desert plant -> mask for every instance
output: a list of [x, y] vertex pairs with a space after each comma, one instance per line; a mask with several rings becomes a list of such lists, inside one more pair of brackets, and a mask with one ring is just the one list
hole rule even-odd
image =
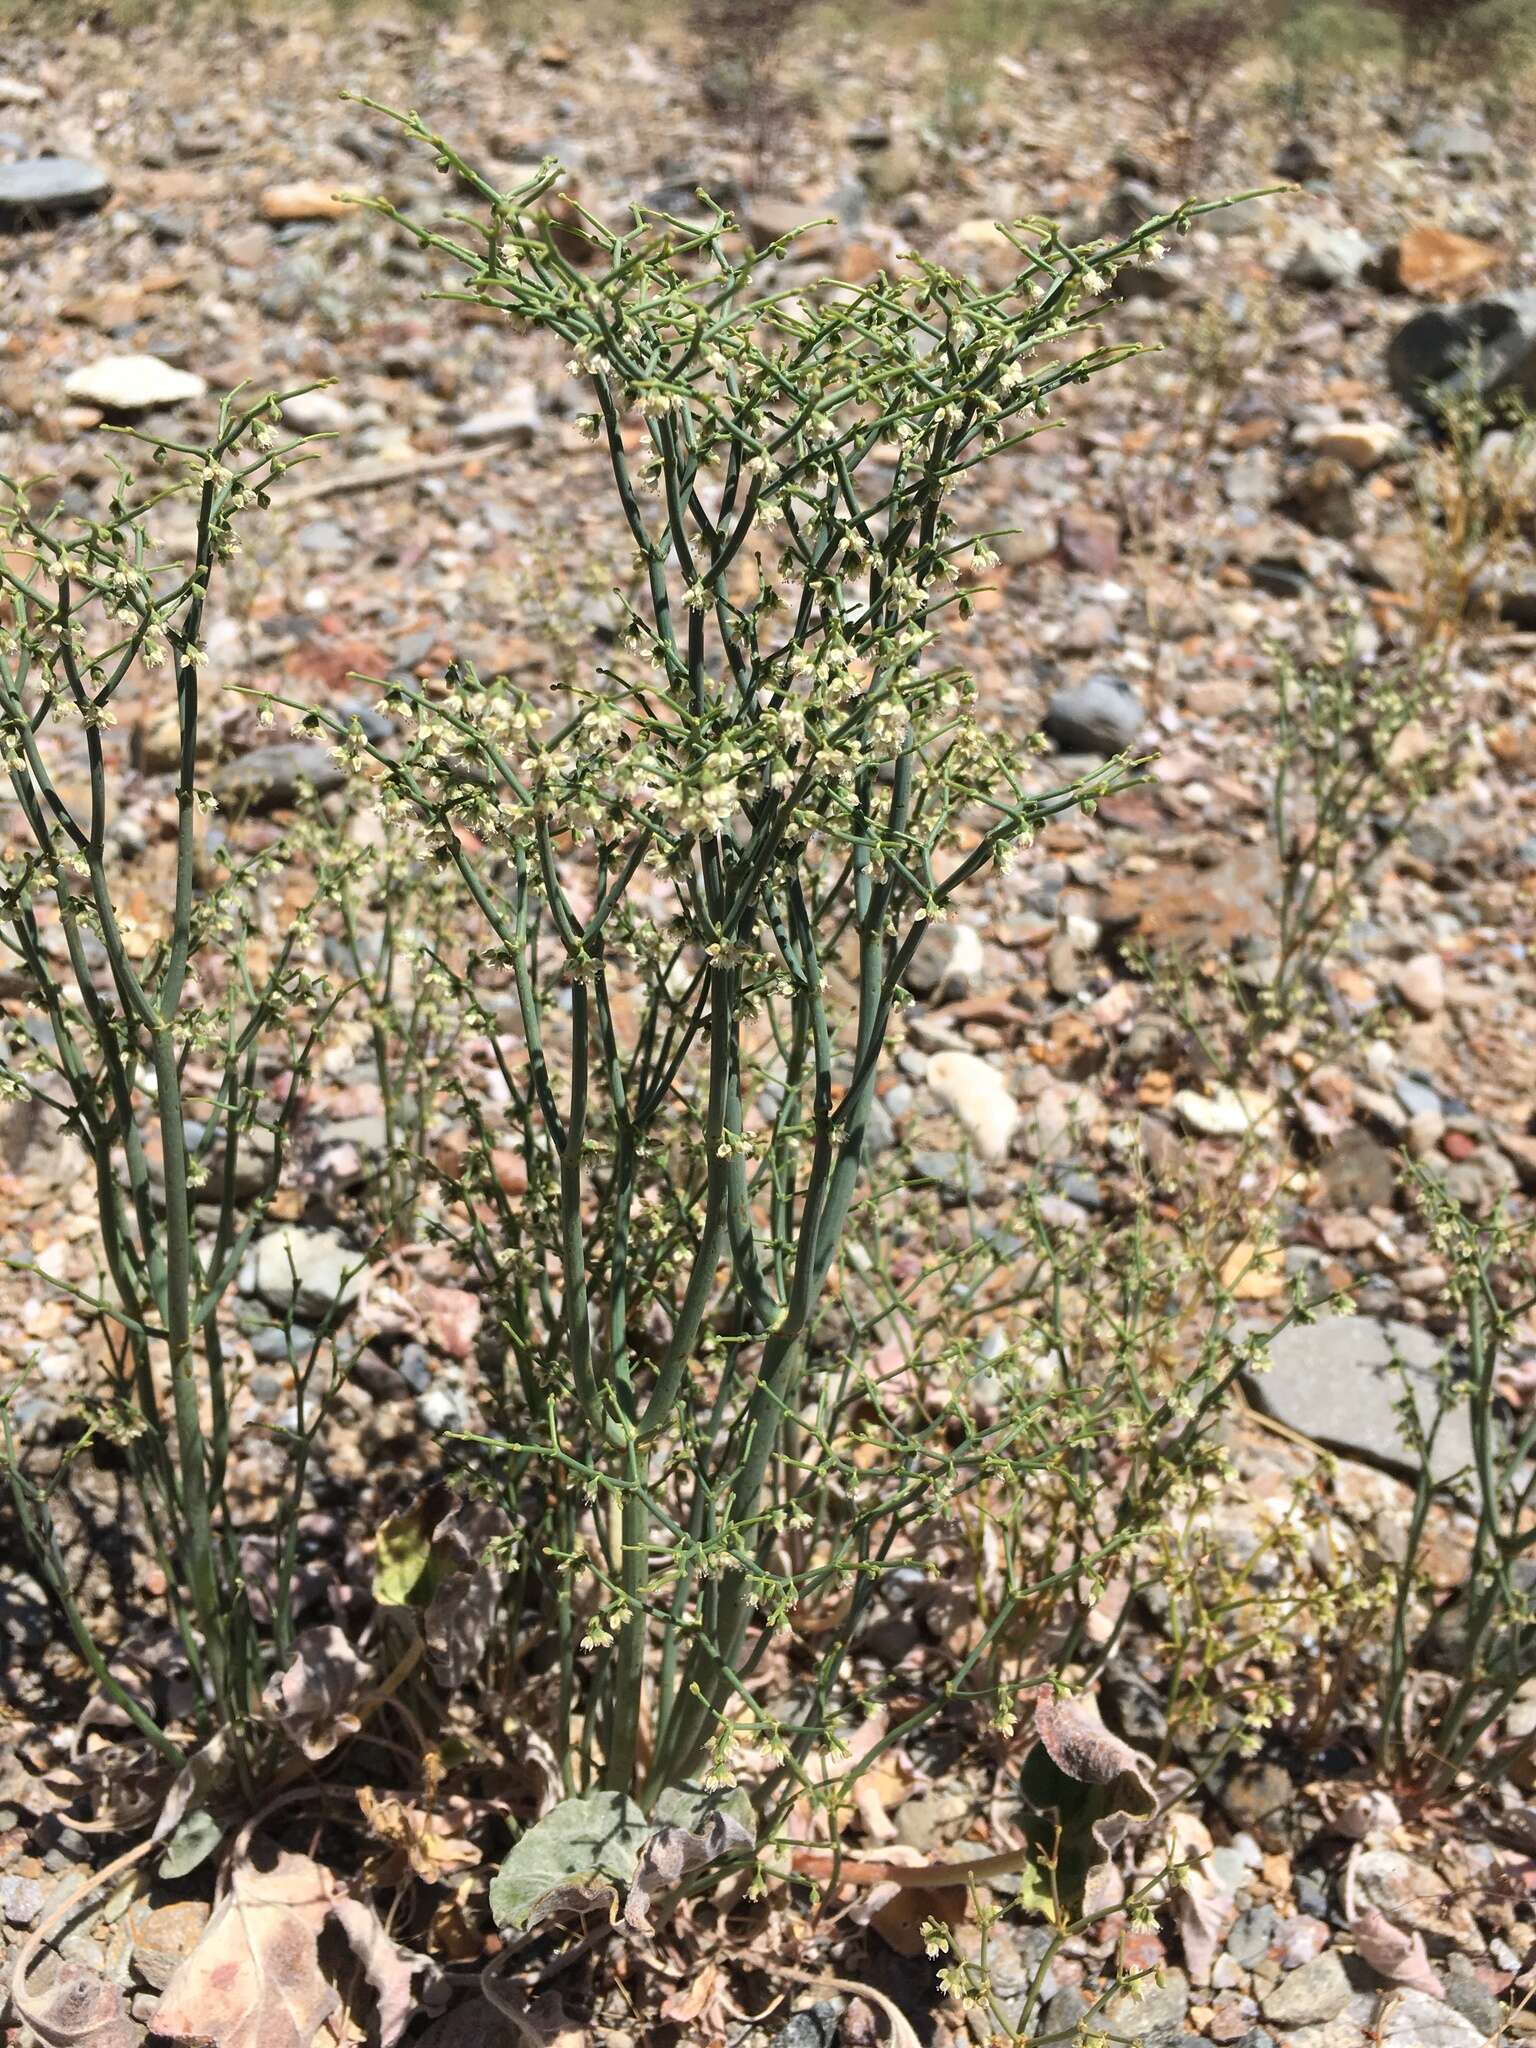
[[[96, 1187], [102, 1267], [97, 1291], [70, 1289], [103, 1335], [106, 1390], [77, 1450], [99, 1434], [122, 1447], [196, 1687], [201, 1725], [242, 1730], [264, 1667], [226, 1488], [233, 1384], [220, 1310], [266, 1208], [266, 1193], [246, 1202], [241, 1179], [276, 1186], [296, 1090], [277, 1106], [265, 1090], [273, 1070], [302, 1075], [327, 1001], [308, 968], [302, 920], [275, 939], [262, 912], [278, 857], [266, 851], [209, 885], [198, 864], [211, 795], [202, 784], [208, 606], [220, 567], [239, 549], [238, 524], [283, 473], [300, 444], [273, 447], [277, 401], [247, 407], [221, 406], [217, 435], [205, 448], [154, 440], [155, 484], [144, 488], [124, 469], [105, 517], [33, 516], [25, 489], [12, 485], [0, 568], [0, 747], [11, 786], [14, 837], [0, 868], [0, 932], [25, 984], [24, 1014], [8, 1021], [0, 1057], [0, 1091], [28, 1099], [84, 1143]], [[163, 898], [136, 887], [117, 828], [121, 795], [107, 738], [122, 702], [175, 692], [176, 759], [174, 871]], [[177, 1746], [113, 1673], [70, 1589], [45, 1490], [29, 1480], [7, 1407], [0, 1416], [11, 1495], [87, 1665], [139, 1733], [170, 1757]], [[158, 534], [189, 497], [196, 513], [190, 560], [168, 553]]]
[[[1457, 1320], [1434, 1399], [1426, 1407], [1407, 1386], [1397, 1407], [1420, 1464], [1402, 1562], [1396, 1571], [1381, 1690], [1378, 1755], [1383, 1768], [1430, 1796], [1445, 1796], [1463, 1776], [1486, 1785], [1517, 1771], [1536, 1749], [1536, 1734], [1497, 1741], [1500, 1724], [1514, 1697], [1536, 1672], [1536, 1415], [1507, 1414], [1501, 1383], [1512, 1338], [1536, 1303], [1531, 1228], [1514, 1228], [1501, 1212], [1483, 1219], [1470, 1216], [1428, 1169], [1419, 1168], [1410, 1183], [1428, 1224], [1431, 1247], [1447, 1271], [1446, 1300]], [[1464, 1581], [1449, 1595], [1428, 1598], [1422, 1576], [1422, 1549], [1442, 1458], [1436, 1458], [1453, 1416], [1466, 1421], [1472, 1466], [1456, 1480], [1472, 1496], [1473, 1534]]]
[[1502, 56], [1507, 57], [1526, 23], [1523, 9], [1504, 0], [1367, 0], [1371, 7], [1392, 19], [1400, 37], [1404, 74], [1409, 87], [1426, 90], [1448, 76], [1475, 77], [1493, 75]]
[[768, 172], [796, 107], [796, 96], [785, 80], [786, 63], [792, 34], [807, 13], [810, 0], [688, 0], [688, 24], [696, 44], [699, 86], [705, 104], [726, 130], [740, 133], [746, 140], [752, 181], [761, 184]]
[[[699, 227], [643, 216], [623, 232], [586, 222], [596, 261], [581, 275], [553, 247], [536, 213], [553, 171], [503, 195], [415, 117], [395, 116], [487, 210], [457, 233], [380, 208], [465, 274], [457, 295], [557, 334], [594, 399], [584, 427], [604, 453], [635, 554], [637, 589], [621, 651], [559, 711], [459, 668], [434, 687], [392, 686], [388, 701], [413, 734], [398, 756], [352, 732], [346, 744], [376, 762], [394, 829], [414, 828], [460, 879], [484, 924], [475, 983], [511, 982], [522, 1040], [496, 1053], [530, 1188], [518, 1199], [482, 1180], [468, 1230], [493, 1281], [517, 1435], [481, 1448], [502, 1461], [520, 1514], [529, 1492], [552, 1503], [560, 1710], [580, 1732], [574, 1779], [651, 1804], [728, 1750], [737, 1711], [792, 1755], [818, 1727], [819, 1698], [776, 1727], [748, 1689], [781, 1623], [801, 1601], [857, 1588], [903, 1524], [972, 1484], [992, 1440], [943, 1444], [909, 1427], [827, 1333], [824, 1313], [861, 1183], [873, 1093], [907, 961], [965, 884], [1088, 790], [1028, 795], [1014, 743], [977, 717], [970, 678], [934, 659], [943, 612], [969, 603], [959, 573], [986, 550], [950, 527], [948, 491], [991, 452], [1026, 438], [1054, 392], [1132, 351], [1074, 343], [1093, 293], [1192, 209], [1106, 249], [1075, 252], [1038, 224], [1013, 228], [1017, 281], [986, 292], [933, 266], [786, 299], [757, 281], [768, 253], [742, 256], [723, 213]], [[862, 1464], [843, 1432], [880, 1419]], [[829, 1489], [840, 1498], [836, 1541], [815, 1515]], [[797, 1564], [792, 1538], [804, 1526], [813, 1550]]]
[[1407, 834], [1423, 801], [1446, 783], [1454, 767], [1455, 741], [1443, 731], [1447, 689], [1439, 667], [1421, 655], [1370, 661], [1350, 656], [1305, 665], [1277, 650], [1274, 669], [1277, 718], [1269, 818], [1278, 867], [1277, 942], [1259, 1008], [1271, 1023], [1329, 1002], [1322, 974], [1371, 875]]
[[1492, 405], [1474, 391], [1441, 402], [1434, 410], [1439, 434], [1416, 469], [1416, 532], [1423, 564], [1411, 621], [1413, 638], [1427, 658], [1444, 662], [1468, 636], [1494, 618], [1497, 590], [1536, 513], [1536, 428], [1517, 403]]
[[1256, 27], [1252, 10], [1229, 0], [1165, 0], [1149, 5], [1146, 0], [1097, 0], [1086, 16], [1105, 62], [1145, 84], [1167, 132], [1177, 177], [1186, 179], [1198, 165], [1210, 138], [1213, 99]]

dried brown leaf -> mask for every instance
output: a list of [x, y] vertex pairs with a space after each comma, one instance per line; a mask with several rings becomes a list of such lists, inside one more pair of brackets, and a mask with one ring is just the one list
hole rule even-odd
[[82, 1967], [70, 1966], [37, 1997], [15, 1998], [17, 2010], [46, 2048], [136, 2048], [140, 2034], [125, 2012], [122, 1991]]
[[171, 2041], [195, 2043], [201, 2048], [308, 2048], [340, 2003], [336, 1993], [320, 1972], [318, 1936], [334, 1901], [334, 1885], [329, 1873], [306, 1857], [281, 1851], [267, 1869], [247, 1860], [234, 1865], [228, 1892], [215, 1910], [203, 1939], [174, 1975], [152, 2017], [153, 2032]]
[[1354, 1921], [1351, 1930], [1359, 1956], [1380, 1976], [1392, 1983], [1443, 2000], [1444, 1989], [1429, 1963], [1423, 1935], [1396, 1927], [1379, 1909], [1371, 1908]]
[[358, 1802], [371, 1833], [401, 1855], [413, 1874], [426, 1883], [448, 1882], [455, 1870], [476, 1867], [482, 1860], [481, 1852], [472, 1842], [453, 1834], [449, 1815], [425, 1810], [365, 1786], [357, 1789]]
[[677, 2025], [686, 2025], [699, 2019], [719, 1991], [721, 1982], [719, 1966], [712, 1962], [706, 1962], [675, 1991], [668, 1994], [659, 2007], [659, 2016]]
[[304, 1630], [293, 1640], [291, 1664], [269, 1681], [263, 1696], [264, 1707], [285, 1733], [313, 1761], [329, 1755], [344, 1738], [356, 1732], [360, 1723], [350, 1708], [372, 1673], [337, 1626], [329, 1624]]
[[426, 1958], [400, 1949], [387, 1932], [374, 1909], [367, 1902], [344, 1894], [334, 1897], [331, 1914], [344, 1933], [374, 1993], [377, 2009], [380, 2048], [393, 2048], [420, 2005], [411, 1988], [416, 1970], [433, 1968]]
[[1083, 1784], [1111, 1785], [1124, 1774], [1138, 1779], [1151, 1794], [1150, 1761], [1108, 1730], [1086, 1700], [1055, 1696], [1048, 1688], [1041, 1688], [1035, 1700], [1035, 1733], [1052, 1759], [1068, 1776]]

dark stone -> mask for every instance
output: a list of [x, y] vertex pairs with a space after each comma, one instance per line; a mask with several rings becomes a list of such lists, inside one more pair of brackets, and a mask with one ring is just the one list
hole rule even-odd
[[1117, 183], [1108, 196], [1096, 224], [1095, 235], [1118, 241], [1128, 239], [1147, 223], [1169, 210], [1160, 196], [1145, 179], [1129, 176]]
[[0, 166], [0, 228], [30, 227], [64, 215], [98, 210], [111, 194], [112, 186], [104, 171], [75, 157], [60, 156], [29, 159]]
[[1287, 141], [1278, 153], [1274, 163], [1275, 174], [1297, 184], [1325, 179], [1329, 176], [1330, 167], [1311, 140], [1297, 136]]
[[1536, 289], [1526, 289], [1448, 309], [1429, 309], [1413, 317], [1397, 331], [1387, 349], [1386, 368], [1395, 392], [1427, 417], [1435, 418], [1446, 402], [1467, 395], [1488, 402], [1503, 398], [1536, 402]]
[[1536, 576], [1527, 576], [1524, 580], [1502, 590], [1498, 597], [1499, 616], [1502, 621], [1522, 631], [1536, 631]]
[[1311, 580], [1307, 572], [1295, 558], [1271, 555], [1261, 557], [1248, 566], [1247, 574], [1253, 586], [1267, 594], [1289, 598], [1298, 598], [1305, 595]]
[[1355, 472], [1345, 463], [1333, 457], [1320, 457], [1294, 474], [1278, 509], [1311, 531], [1325, 537], [1346, 541], [1354, 535], [1359, 524]]
[[795, 2013], [772, 2036], [770, 2048], [835, 2048], [840, 2028], [841, 2009], [837, 2001], [819, 2000], [814, 2004]]
[[1132, 1667], [1116, 1659], [1106, 1670], [1102, 1679], [1099, 1701], [1103, 1719], [1110, 1730], [1135, 1747], [1155, 1750], [1160, 1748], [1168, 1735], [1168, 1723], [1157, 1693]]
[[1290, 1775], [1279, 1763], [1257, 1759], [1240, 1763], [1228, 1776], [1220, 1792], [1221, 1807], [1234, 1827], [1251, 1831], [1266, 1848], [1284, 1846], [1284, 1831], [1277, 1826], [1294, 1804], [1295, 1788]]

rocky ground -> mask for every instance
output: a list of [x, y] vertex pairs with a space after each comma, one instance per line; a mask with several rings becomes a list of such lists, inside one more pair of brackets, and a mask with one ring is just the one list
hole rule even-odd
[[[1005, 533], [961, 642], [991, 712], [1023, 740], [1044, 733], [1040, 786], [1124, 749], [1149, 763], [1139, 784], [1061, 823], [919, 956], [905, 1038], [882, 1085], [879, 1141], [952, 1214], [1002, 1215], [1028, 1186], [1055, 1232], [1087, 1234], [1124, 1209], [1143, 1160], [1171, 1215], [1199, 1189], [1222, 1200], [1226, 1283], [1262, 1325], [1298, 1274], [1359, 1312], [1288, 1331], [1227, 1429], [1237, 1479], [1227, 1536], [1251, 1548], [1272, 1504], [1299, 1496], [1312, 1547], [1400, 1547], [1417, 1462], [1385, 1363], [1394, 1352], [1431, 1384], [1451, 1329], [1440, 1257], [1400, 1171], [1413, 1160], [1474, 1216], [1536, 1192], [1536, 1050], [1528, 958], [1536, 899], [1536, 459], [1508, 429], [1452, 460], [1413, 402], [1417, 379], [1443, 368], [1461, 306], [1485, 303], [1482, 385], [1536, 395], [1536, 281], [1529, 116], [1490, 129], [1472, 87], [1453, 104], [1407, 107], [1389, 79], [1339, 77], [1302, 119], [1280, 114], [1259, 70], [1229, 82], [1231, 117], [1198, 179], [1202, 192], [1295, 187], [1205, 219], [1104, 311], [1108, 328], [1162, 346], [1077, 393], [1053, 432], [994, 470], [980, 518]], [[786, 59], [794, 89], [768, 162], [710, 125], [682, 31], [610, 34], [584, 16], [531, 37], [374, 11], [347, 20], [262, 9], [233, 26], [211, 8], [188, 28], [20, 25], [0, 58], [0, 469], [85, 507], [109, 488], [112, 420], [197, 434], [223, 391], [335, 381], [288, 406], [289, 424], [330, 436], [252, 532], [211, 645], [216, 682], [364, 706], [367, 676], [430, 675], [452, 659], [548, 681], [612, 636], [622, 560], [559, 356], [466, 308], [424, 305], [428, 262], [340, 192], [385, 193], [408, 211], [439, 196], [433, 167], [337, 88], [416, 108], [507, 183], [558, 154], [588, 207], [686, 206], [699, 184], [735, 202], [759, 238], [821, 215], [799, 263], [857, 281], [912, 246], [985, 277], [1003, 260], [990, 220], [1046, 212], [1086, 234], [1124, 228], [1179, 197], [1156, 110], [1072, 47], [984, 63], [980, 104], [955, 129], [938, 50], [909, 23], [872, 42], [824, 31]], [[1529, 1973], [1536, 1822], [1513, 1785], [1472, 1825], [1337, 1787], [1352, 1761], [1293, 1740], [1226, 1774], [1204, 1810], [1211, 1906], [1203, 1932], [1175, 1914], [1130, 1929], [1115, 1915], [1053, 1962], [1041, 2038], [1068, 2038], [1108, 1957], [1168, 1970], [1140, 2002], [1122, 1994], [1101, 2024], [1114, 2040], [1455, 2048], [1523, 2027]], [[1346, 640], [1362, 662], [1433, 661], [1439, 693], [1400, 735], [1405, 759], [1455, 737], [1455, 774], [1430, 776], [1404, 833], [1372, 813], [1377, 861], [1348, 902], [1324, 1039], [1278, 1029], [1234, 1066], [1228, 989], [1260, 982], [1277, 945], [1276, 661], [1319, 658]], [[475, 1415], [474, 1296], [437, 1252], [363, 1288], [355, 1330], [372, 1348], [345, 1406], [332, 1480], [380, 1512], [392, 1481]], [[333, 1047], [303, 1109], [296, 1190], [241, 1278], [251, 1334], [250, 1415], [283, 1412], [287, 1345], [263, 1335], [260, 1309], [320, 1315], [351, 1265], [350, 1207], [381, 1146], [381, 1100], [360, 1034]], [[95, 1208], [74, 1141], [12, 1111], [0, 1195], [7, 1240], [54, 1281], [94, 1275]], [[233, 687], [218, 702], [211, 851], [291, 831], [298, 783], [338, 780], [327, 755], [267, 732]], [[78, 1398], [90, 1334], [69, 1301], [14, 1273], [0, 1287], [0, 1369], [30, 1369], [11, 1412], [20, 1439], [46, 1446]], [[71, 1824], [68, 1786], [0, 1775], [0, 1920], [18, 1937], [94, 1854]], [[14, 1547], [0, 1600], [13, 1648], [4, 1693], [18, 1729], [46, 1728], [80, 1677]], [[145, 899], [164, 878], [171, 761], [163, 709], [128, 704], [114, 738]], [[691, 2011], [677, 1990], [671, 2039], [867, 2040], [871, 2012], [822, 2001], [753, 2035], [725, 1977]], [[885, 1787], [894, 1839], [927, 1853], [968, 1836], [983, 1793], [914, 1771]], [[865, 1972], [947, 2038], [968, 2024], [871, 1932]], [[1428, 1945], [1419, 1974], [1372, 1969], [1352, 1931], [1371, 1907]], [[188, 1943], [207, 1906], [183, 1900], [139, 1947], [132, 2010], [146, 2012], [164, 1944]], [[112, 1601], [112, 1500], [84, 1499], [92, 1598]], [[309, 1550], [345, 1570], [343, 1509], [316, 1502]], [[1031, 1936], [1001, 1927], [992, 1972], [1026, 1990]], [[1463, 1519], [1454, 1496], [1436, 1509], [1442, 1583], [1455, 1583]], [[1536, 1351], [1521, 1328], [1506, 1362], [1513, 1411], [1536, 1389]], [[127, 1972], [132, 1945], [115, 1926], [71, 1939]], [[1466, 1462], [1454, 1427], [1436, 1449], [1450, 1473]], [[618, 2042], [627, 2023], [605, 2011], [593, 2038]]]

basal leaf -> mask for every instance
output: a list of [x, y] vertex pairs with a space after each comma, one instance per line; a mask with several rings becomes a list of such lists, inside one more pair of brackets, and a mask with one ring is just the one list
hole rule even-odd
[[612, 1902], [632, 1881], [650, 1828], [638, 1806], [624, 1794], [597, 1790], [562, 1802], [518, 1839], [491, 1885], [489, 1901], [497, 1926], [524, 1929], [556, 1912], [583, 1912]]

